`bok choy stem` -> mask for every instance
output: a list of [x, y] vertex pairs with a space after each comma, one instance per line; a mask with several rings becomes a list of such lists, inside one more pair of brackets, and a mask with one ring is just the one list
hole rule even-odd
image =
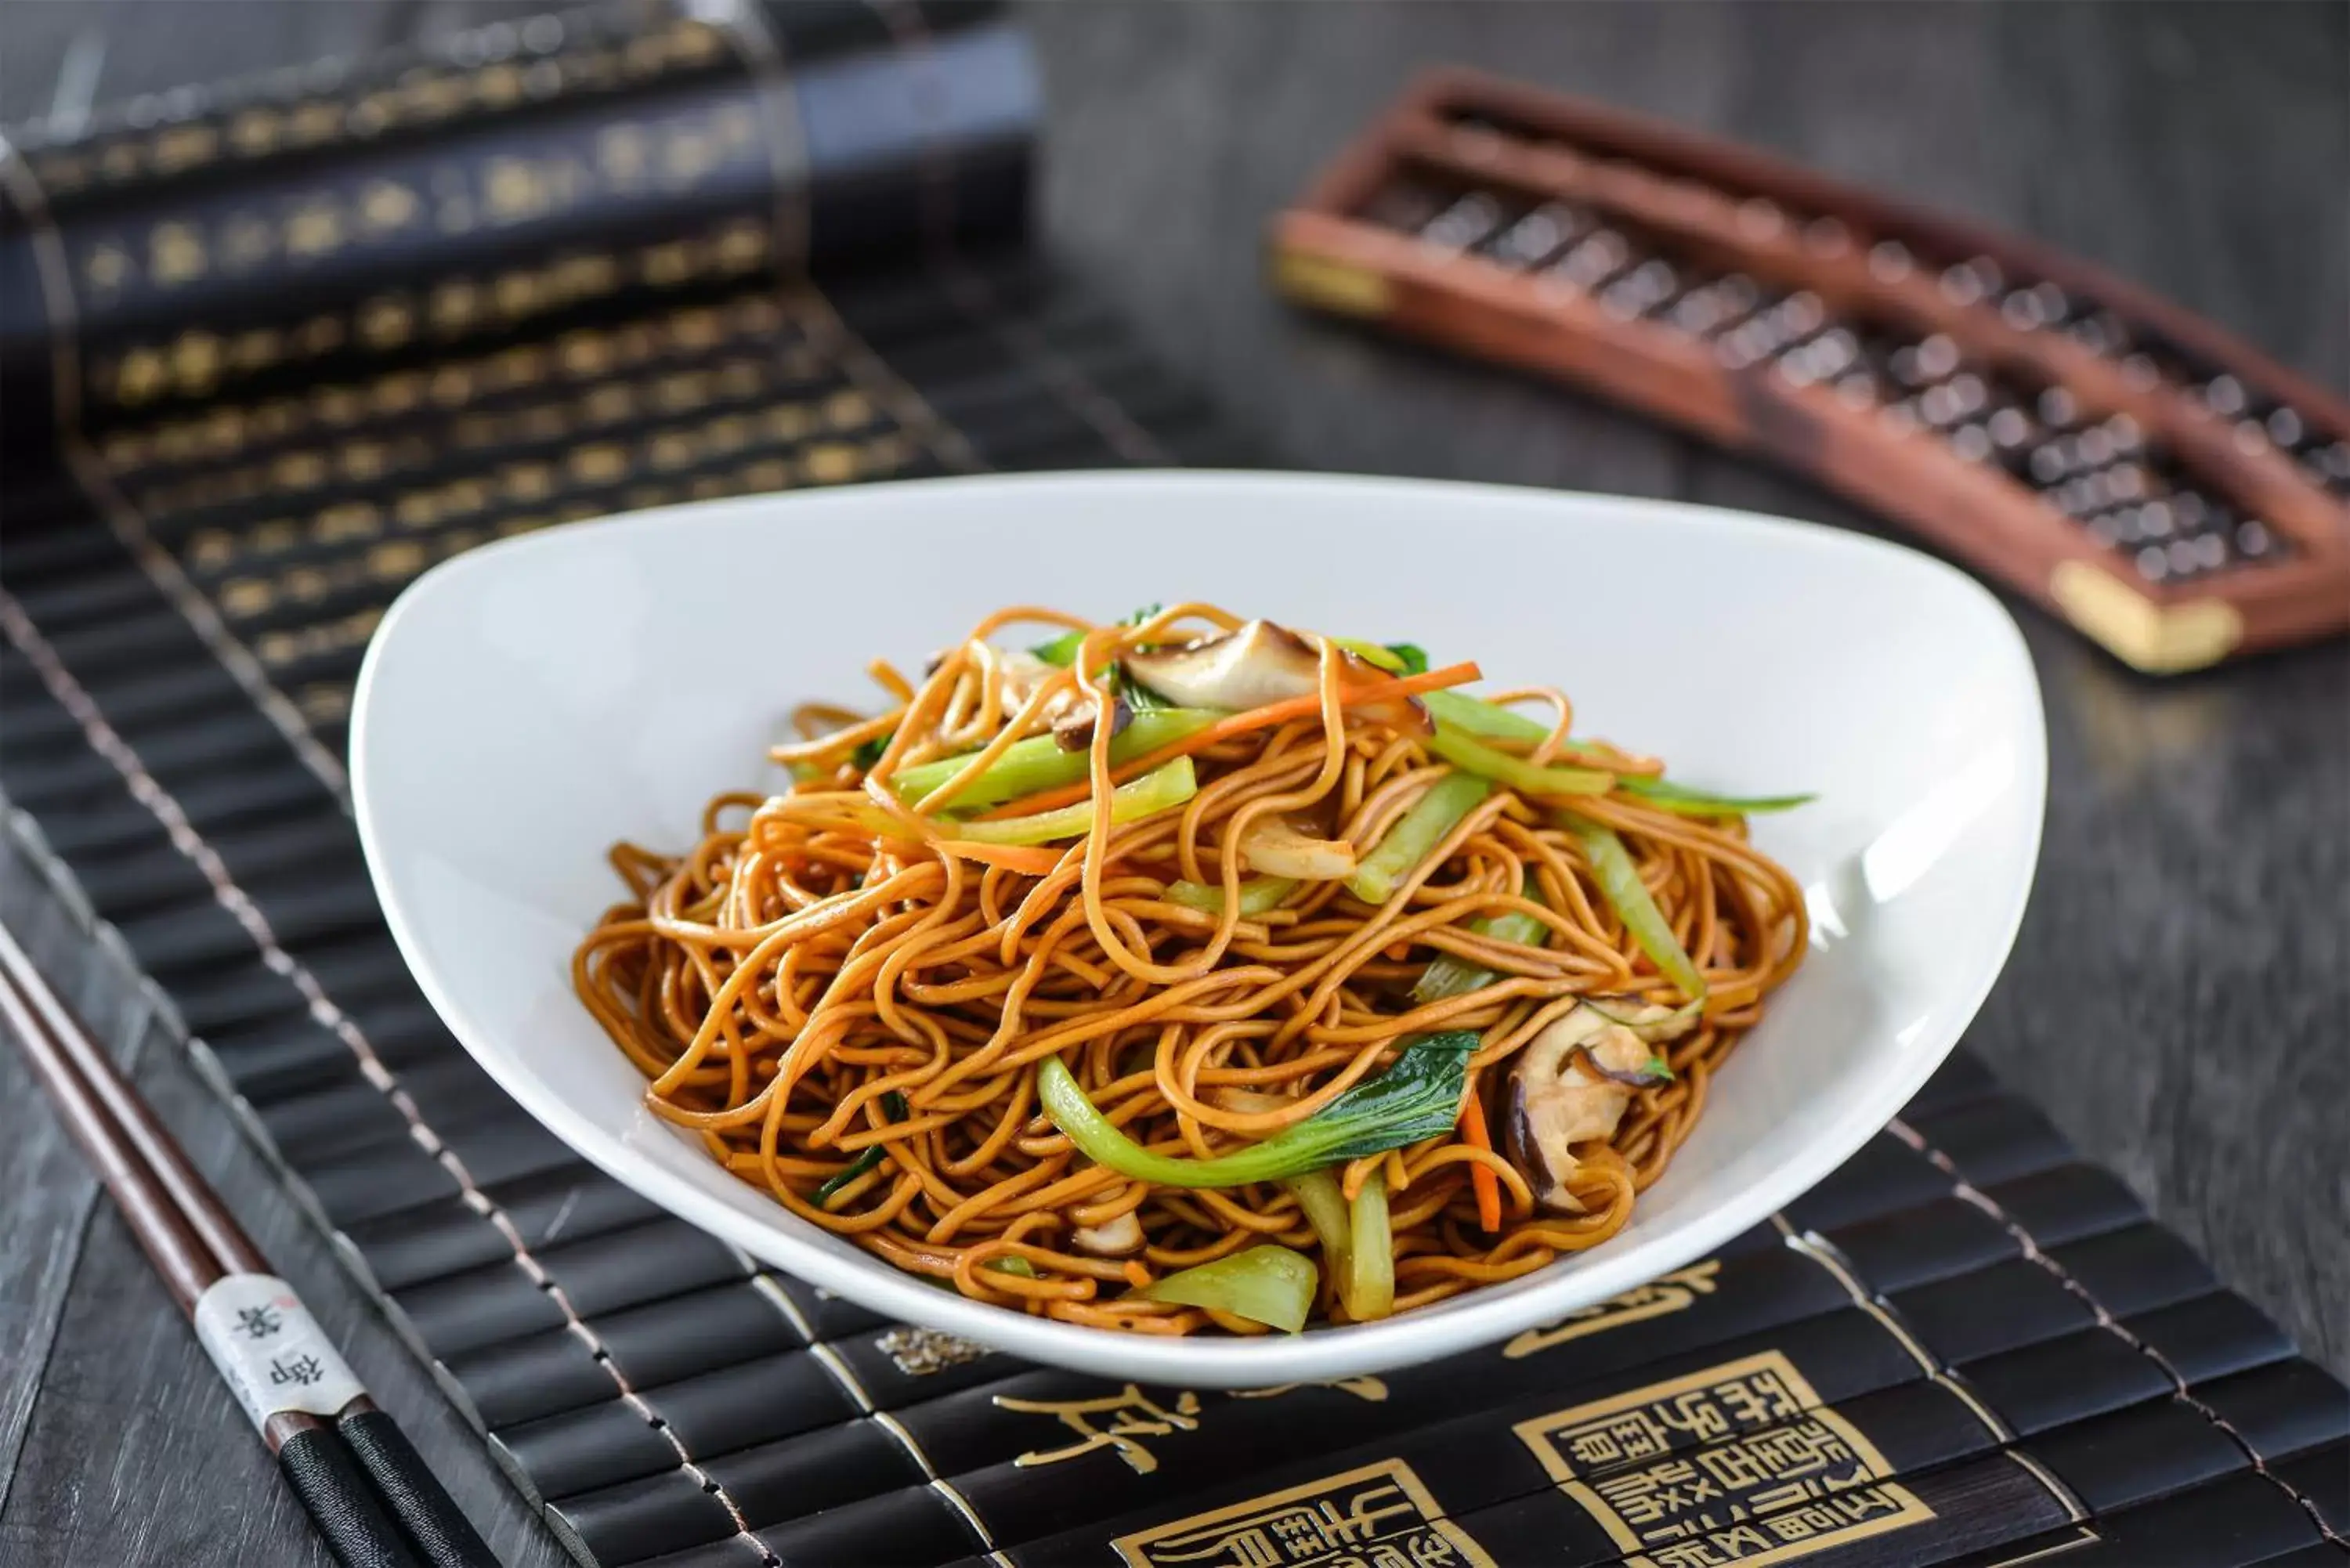
[[1320, 1168], [1285, 1179], [1282, 1185], [1297, 1198], [1303, 1213], [1323, 1250], [1326, 1264], [1334, 1282], [1345, 1280], [1351, 1231], [1349, 1207], [1336, 1176], [1327, 1168]]
[[1134, 1293], [1142, 1299], [1213, 1309], [1295, 1334], [1303, 1327], [1311, 1310], [1319, 1279], [1314, 1262], [1296, 1251], [1273, 1244], [1263, 1244], [1169, 1275]]
[[1391, 1315], [1395, 1289], [1390, 1212], [1383, 1173], [1375, 1171], [1366, 1179], [1350, 1206], [1350, 1238], [1341, 1297], [1348, 1316], [1357, 1321], [1368, 1321]]

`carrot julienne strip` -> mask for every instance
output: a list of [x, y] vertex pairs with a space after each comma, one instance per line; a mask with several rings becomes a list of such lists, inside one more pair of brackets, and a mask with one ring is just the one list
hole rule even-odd
[[1062, 850], [991, 844], [961, 839], [936, 839], [929, 842], [929, 847], [941, 853], [1031, 876], [1047, 876], [1060, 864]]
[[[1481, 1229], [1489, 1234], [1499, 1231], [1502, 1220], [1502, 1199], [1499, 1181], [1494, 1172], [1482, 1162], [1471, 1162], [1470, 1176]], [[1465, 1096], [1459, 1127], [1464, 1142], [1474, 1147], [1491, 1152], [1492, 1146], [1477, 1089], [1472, 1080]]]

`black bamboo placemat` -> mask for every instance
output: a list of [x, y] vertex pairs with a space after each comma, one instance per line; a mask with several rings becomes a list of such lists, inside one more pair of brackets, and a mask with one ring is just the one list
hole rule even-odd
[[[134, 303], [142, 288], [220, 287], [205, 307], [93, 309], [47, 371], [70, 464], [0, 478], [0, 787], [38, 826], [11, 823], [73, 878], [177, 1008], [195, 1059], [513, 1478], [581, 1561], [606, 1564], [1139, 1563], [1229, 1568], [1419, 1568], [1478, 1563], [2176, 1563], [2338, 1562], [2350, 1510], [2350, 1398], [1963, 1052], [1864, 1153], [1786, 1212], [1701, 1262], [1503, 1346], [1380, 1376], [1243, 1394], [1123, 1386], [1034, 1366], [873, 1315], [762, 1267], [602, 1179], [504, 1099], [441, 1029], [409, 980], [375, 909], [340, 792], [348, 681], [381, 607], [423, 566], [486, 539], [667, 500], [962, 470], [1234, 459], [1211, 414], [1016, 236], [1030, 124], [1016, 33], [984, 12], [795, 7], [748, 44], [694, 16], [574, 17], [220, 97], [169, 125], [107, 127], [84, 145], [35, 151], [67, 260]], [[408, 185], [346, 153], [349, 140], [454, 161], [477, 207], [509, 166], [510, 225], [264, 287], [214, 274], [240, 212], [272, 212], [277, 249], [364, 231], [370, 179]], [[139, 192], [164, 174], [222, 201], [197, 274]], [[562, 219], [564, 137], [619, 166], [678, 171]], [[725, 129], [725, 107], [784, 105], [809, 133], [791, 169]], [[0, 327], [8, 294], [42, 258], [0, 234]], [[759, 175], [702, 182], [757, 151]]]

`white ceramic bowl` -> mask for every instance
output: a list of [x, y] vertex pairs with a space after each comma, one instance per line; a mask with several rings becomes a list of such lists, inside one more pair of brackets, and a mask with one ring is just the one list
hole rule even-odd
[[[709, 503], [579, 525], [473, 551], [426, 574], [392, 607], [361, 672], [351, 742], [358, 824], [390, 925], [432, 1004], [493, 1078], [580, 1154], [652, 1200], [784, 1270], [863, 1304], [1047, 1364], [1188, 1386], [1268, 1385], [1371, 1372], [1497, 1341], [1687, 1263], [1786, 1204], [1845, 1160], [1918, 1089], [1971, 1019], [2008, 952], [2029, 893], [2042, 818], [2046, 754], [2037, 687], [2016, 627], [1983, 588], [1926, 556], [1855, 535], [1691, 506], [1493, 487], [1296, 475], [1132, 472], [953, 480]], [[1810, 888], [1815, 950], [1721, 1074], [1700, 1127], [1617, 1239], [1519, 1281], [1380, 1323], [1256, 1339], [1157, 1339], [1046, 1322], [942, 1293], [797, 1220], [640, 1107], [641, 1079], [574, 999], [567, 963], [582, 930], [617, 894], [603, 853], [619, 837], [682, 847], [712, 793], [776, 782], [763, 750], [799, 700], [866, 700], [865, 663], [883, 654], [907, 668], [1002, 604], [1036, 602], [1104, 618], [1192, 597], [1332, 633], [1423, 643], [1440, 662], [1475, 657], [1495, 682], [1560, 684], [1576, 700], [1578, 730], [1665, 756], [1678, 779], [1734, 792], [1819, 791], [1815, 805], [1755, 823], [1758, 839]]]

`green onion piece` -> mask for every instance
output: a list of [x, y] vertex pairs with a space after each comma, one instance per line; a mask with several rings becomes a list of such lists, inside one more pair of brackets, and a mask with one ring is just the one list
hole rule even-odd
[[[957, 836], [975, 842], [1005, 845], [1038, 845], [1080, 836], [1090, 831], [1096, 816], [1096, 803], [1090, 798], [1062, 808], [1018, 817], [959, 823], [953, 830]], [[1117, 826], [1134, 821], [1181, 805], [1198, 792], [1191, 758], [1184, 755], [1112, 791], [1109, 819]]]
[[1213, 1309], [1295, 1334], [1305, 1326], [1319, 1282], [1315, 1264], [1304, 1255], [1278, 1245], [1263, 1244], [1167, 1276], [1134, 1293], [1141, 1299]]
[[1399, 661], [1402, 673], [1411, 675], [1426, 673], [1430, 669], [1430, 659], [1425, 649], [1416, 644], [1405, 641], [1386, 645], [1386, 650]]
[[[1240, 912], [1244, 918], [1262, 914], [1278, 907], [1299, 886], [1295, 879], [1274, 877], [1260, 877], [1244, 879], [1240, 885]], [[1170, 901], [1211, 914], [1221, 914], [1225, 898], [1221, 886], [1180, 880], [1168, 886], [1167, 897]]]
[[[860, 1151], [842, 1171], [828, 1179], [816, 1189], [814, 1199], [818, 1207], [828, 1207], [831, 1199], [856, 1179], [876, 1168], [885, 1153], [886, 1145], [875, 1144]], [[884, 1121], [894, 1124], [908, 1119], [910, 1113], [908, 1103], [900, 1092], [890, 1089], [880, 1097]]]
[[[1445, 953], [1430, 962], [1410, 993], [1414, 1002], [1425, 1004], [1464, 995], [1494, 982], [1498, 972], [1453, 954]], [[1549, 929], [1538, 919], [1521, 912], [1513, 911], [1471, 922], [1471, 930], [1503, 940], [1530, 947], [1543, 943]]]
[[893, 732], [869, 739], [860, 743], [851, 751], [849, 759], [852, 766], [861, 772], [868, 770], [879, 761], [894, 735]]
[[1692, 789], [1664, 779], [1627, 776], [1617, 779], [1617, 788], [1668, 811], [1693, 816], [1731, 816], [1783, 811], [1804, 805], [1817, 797], [1810, 794], [1744, 797], [1727, 796]]
[[1490, 778], [1533, 798], [1605, 794], [1615, 784], [1615, 775], [1596, 770], [1539, 765], [1485, 745], [1440, 723], [1434, 735], [1427, 742], [1429, 750], [1465, 772]]
[[1284, 1179], [1282, 1185], [1297, 1198], [1301, 1210], [1323, 1250], [1325, 1261], [1335, 1281], [1345, 1279], [1351, 1236], [1351, 1223], [1348, 1206], [1336, 1176], [1327, 1168], [1302, 1173]]
[[877, 1144], [861, 1150], [844, 1169], [828, 1179], [815, 1190], [814, 1200], [819, 1208], [827, 1208], [833, 1199], [855, 1180], [869, 1172], [879, 1164], [885, 1152], [885, 1146]]
[[[1064, 751], [1054, 735], [1035, 735], [1014, 743], [986, 770], [957, 793], [951, 803], [958, 809], [979, 810], [1084, 780], [1090, 765], [1087, 753]], [[1203, 710], [1165, 709], [1137, 713], [1126, 730], [1113, 737], [1109, 757], [1114, 767], [1186, 738], [1223, 717]], [[909, 766], [893, 774], [889, 784], [909, 804], [921, 799], [962, 769], [972, 753]]]
[[1281, 1179], [1439, 1136], [1456, 1123], [1468, 1060], [1480, 1041], [1475, 1032], [1453, 1031], [1422, 1036], [1408, 1044], [1387, 1072], [1346, 1091], [1312, 1116], [1256, 1144], [1205, 1159], [1177, 1158], [1147, 1150], [1127, 1137], [1091, 1101], [1058, 1057], [1048, 1057], [1038, 1065], [1038, 1096], [1047, 1116], [1085, 1155], [1130, 1179], [1179, 1188], [1225, 1188]]
[[1438, 781], [1412, 805], [1363, 860], [1345, 885], [1357, 898], [1374, 905], [1382, 904], [1394, 894], [1397, 884], [1419, 866], [1470, 812], [1492, 792], [1489, 781], [1470, 774], [1453, 773]]
[[1362, 1323], [1392, 1314], [1395, 1286], [1390, 1215], [1383, 1173], [1373, 1171], [1351, 1203], [1347, 1270], [1341, 1287], [1341, 1300], [1350, 1318]]
[[1625, 845], [1615, 832], [1602, 824], [1579, 822], [1572, 825], [1591, 861], [1597, 887], [1642, 951], [1656, 964], [1659, 971], [1693, 1000], [1701, 1000], [1706, 993], [1706, 981], [1648, 893]]
[[984, 1270], [1031, 1279], [1041, 1277], [1033, 1264], [1025, 1258], [1017, 1254], [1009, 1254], [987, 1260], [982, 1266]]

